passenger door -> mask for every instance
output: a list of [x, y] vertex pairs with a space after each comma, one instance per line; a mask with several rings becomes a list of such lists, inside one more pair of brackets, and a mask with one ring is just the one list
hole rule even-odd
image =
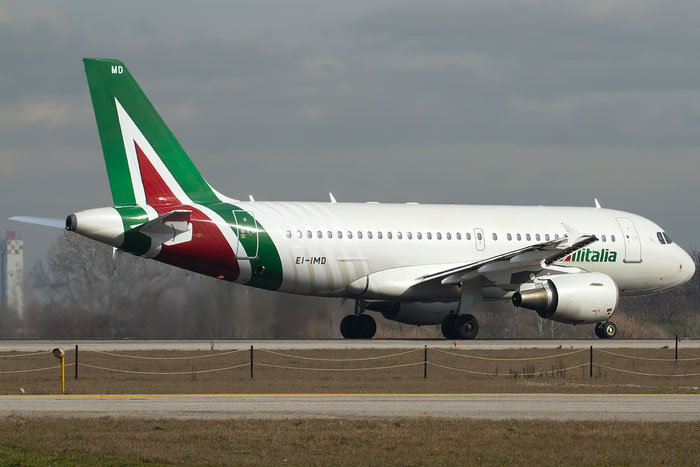
[[623, 261], [626, 263], [638, 263], [642, 262], [641, 242], [635, 226], [632, 220], [626, 217], [618, 217], [616, 219], [621, 229], [623, 237], [622, 237], [625, 244], [625, 257]]

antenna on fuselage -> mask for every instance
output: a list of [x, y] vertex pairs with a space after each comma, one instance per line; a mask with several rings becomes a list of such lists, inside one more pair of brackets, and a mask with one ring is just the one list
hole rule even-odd
[[337, 202], [334, 196], [330, 191], [329, 193], [330, 201], [332, 204], [336, 204]]
[[597, 198], [594, 198], [595, 206], [595, 207], [599, 209], [602, 208], [602, 207]]

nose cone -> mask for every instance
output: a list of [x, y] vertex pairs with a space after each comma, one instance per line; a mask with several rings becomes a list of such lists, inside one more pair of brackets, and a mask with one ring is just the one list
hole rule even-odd
[[681, 251], [680, 272], [683, 278], [682, 284], [688, 282], [694, 275], [696, 271], [695, 260], [684, 250], [680, 249]]

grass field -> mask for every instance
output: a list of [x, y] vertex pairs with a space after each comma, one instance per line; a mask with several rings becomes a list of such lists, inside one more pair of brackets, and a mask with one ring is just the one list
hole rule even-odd
[[696, 441], [700, 423], [589, 422], [441, 420], [432, 419], [351, 421], [343, 420], [262, 420], [202, 421], [31, 418], [9, 417], [0, 422], [0, 464], [81, 464], [104, 465], [144, 463], [188, 464], [287, 465], [463, 465], [467, 464], [592, 465], [610, 464], [625, 465], [694, 465], [700, 458], [700, 444]]
[[[700, 358], [700, 351], [684, 352], [678, 356], [689, 360], [673, 362], [674, 349], [615, 349], [612, 354], [594, 349], [593, 378], [589, 374], [589, 352], [565, 349], [485, 350], [428, 350], [428, 378], [424, 379], [424, 348], [417, 347], [415, 351], [398, 350], [320, 350], [271, 352], [256, 348], [254, 355], [254, 378], [250, 379], [250, 355], [249, 351], [229, 352], [214, 351], [186, 352], [146, 351], [138, 352], [119, 352], [114, 355], [84, 351], [79, 352], [79, 380], [74, 380], [74, 367], [66, 367], [66, 392], [70, 394], [203, 393], [477, 393], [496, 392], [619, 393], [700, 393]], [[8, 372], [56, 366], [58, 362], [49, 352], [24, 356], [0, 353], [0, 394], [17, 394], [22, 387], [27, 394], [60, 394], [60, 369], [21, 373]], [[73, 350], [66, 353], [66, 364], [74, 363]], [[229, 367], [237, 368], [220, 371], [207, 371]], [[109, 368], [118, 371], [110, 371], [93, 367]], [[145, 373], [181, 373], [177, 374], [149, 374]], [[644, 374], [655, 374], [668, 376], [649, 376]]]

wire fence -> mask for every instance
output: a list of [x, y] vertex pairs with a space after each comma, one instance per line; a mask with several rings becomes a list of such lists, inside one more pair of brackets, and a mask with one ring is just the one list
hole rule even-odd
[[[479, 355], [472, 351], [465, 352], [456, 348], [424, 346], [377, 355], [339, 358], [324, 356], [305, 355], [262, 348], [237, 349], [223, 352], [175, 356], [145, 355], [84, 349], [80, 350], [76, 344], [72, 363], [64, 363], [63, 369], [73, 367], [75, 380], [79, 379], [82, 370], [91, 371], [91, 377], [99, 377], [99, 373], [117, 373], [150, 376], [190, 376], [248, 369], [250, 379], [254, 378], [257, 371], [272, 369], [288, 371], [331, 373], [374, 372], [422, 367], [424, 380], [429, 377], [429, 368], [442, 372], [450, 372], [483, 377], [564, 377], [568, 373], [579, 370], [574, 376], [584, 377], [587, 368], [589, 377], [605, 378], [608, 371], [643, 377], [660, 377], [683, 378], [700, 376], [700, 358], [682, 350], [680, 359], [677, 339], [673, 358], [630, 353], [632, 349], [622, 352], [592, 347], [579, 349], [547, 351], [547, 355], [514, 356], [504, 355]], [[21, 362], [31, 357], [54, 358], [56, 352], [33, 352], [0, 354], [0, 375], [16, 375], [58, 370], [62, 365], [39, 365], [29, 368], [18, 368]], [[155, 362], [144, 367], [125, 368], [121, 362]], [[211, 362], [208, 368], [197, 368], [193, 362]], [[502, 352], [542, 351], [542, 349], [521, 349]], [[172, 364], [181, 365], [172, 369], [157, 367]], [[646, 364], [653, 365], [653, 369], [638, 366]], [[408, 377], [415, 378], [416, 373], [409, 373]], [[508, 367], [505, 372], [501, 365]]]

